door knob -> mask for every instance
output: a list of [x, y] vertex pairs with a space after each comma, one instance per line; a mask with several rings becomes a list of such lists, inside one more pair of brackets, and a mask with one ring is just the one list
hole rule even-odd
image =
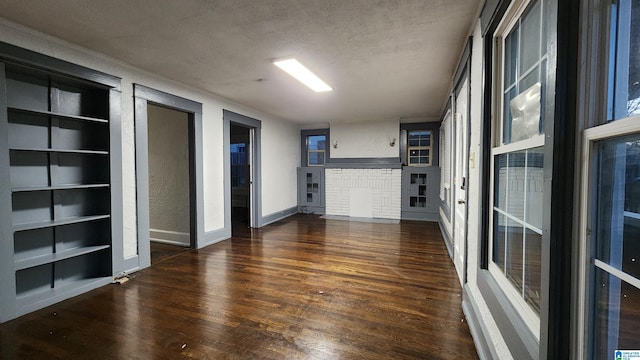
[[458, 202], [458, 204], [464, 204], [467, 202], [464, 200], [460, 199], [456, 202]]

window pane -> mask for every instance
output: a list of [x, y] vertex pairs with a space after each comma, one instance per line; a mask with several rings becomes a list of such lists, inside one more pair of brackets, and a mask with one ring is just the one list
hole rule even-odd
[[495, 169], [494, 180], [495, 184], [494, 189], [494, 206], [501, 209], [506, 211], [506, 202], [508, 179], [508, 165], [507, 167], [508, 154], [502, 154], [495, 157]]
[[525, 221], [541, 230], [542, 227], [543, 209], [543, 191], [544, 187], [543, 174], [543, 163], [544, 156], [542, 147], [527, 150], [527, 160], [525, 192], [526, 198], [526, 212]]
[[597, 258], [608, 264], [633, 276], [640, 279], [640, 135], [629, 136], [602, 141], [599, 145], [599, 176], [597, 184], [598, 188], [597, 239]]
[[595, 305], [595, 322], [594, 337], [596, 350], [594, 359], [613, 359], [614, 350], [621, 349], [636, 350], [640, 349], [640, 337], [638, 337], [638, 329], [640, 329], [640, 289], [635, 287], [596, 267]]
[[418, 139], [410, 139], [409, 142], [409, 146], [411, 147], [415, 147], [420, 146], [420, 140]]
[[504, 95], [503, 104], [503, 143], [507, 144], [511, 143], [512, 123], [512, 114], [510, 108], [512, 100], [516, 97], [517, 93], [517, 89], [515, 87], [510, 90]]
[[520, 89], [521, 89], [525, 90], [529, 88], [539, 81], [540, 77], [539, 71], [539, 67], [537, 66], [534, 68], [528, 73], [524, 76], [520, 82]]
[[640, 35], [640, 0], [621, 0], [615, 1], [612, 7], [611, 32], [611, 42], [609, 78], [609, 101], [608, 108], [610, 121], [640, 114]]
[[522, 291], [523, 271], [523, 235], [524, 227], [513, 220], [507, 217], [506, 220], [505, 238], [506, 246], [506, 267], [505, 272], [507, 277], [515, 286], [520, 293]]
[[308, 146], [308, 150], [325, 150], [326, 148], [326, 136], [324, 135], [313, 135], [307, 137]]
[[498, 212], [494, 211], [493, 240], [494, 238], [493, 247], [493, 252], [492, 259], [495, 264], [504, 272], [505, 251], [506, 231], [506, 217]]
[[505, 63], [504, 67], [505, 71], [504, 76], [504, 89], [508, 88], [515, 83], [516, 77], [516, 67], [518, 34], [519, 27], [516, 26], [512, 32], [506, 37], [505, 42], [505, 50], [504, 59]]
[[539, 234], [529, 229], [525, 229], [525, 253], [526, 257], [525, 270], [525, 287], [524, 291], [525, 301], [531, 305], [535, 311], [539, 313], [540, 305], [540, 293], [541, 271], [541, 246], [542, 236]]
[[512, 152], [514, 153], [505, 154], [507, 157], [506, 165], [508, 168], [500, 174], [499, 184], [506, 186], [506, 189], [499, 189], [500, 192], [504, 191], [503, 195], [497, 194], [504, 199], [501, 205], [511, 216], [524, 221], [525, 207], [525, 195], [526, 151]]
[[631, 15], [630, 36], [629, 67], [629, 76], [628, 83], [629, 91], [627, 105], [627, 112], [628, 116], [636, 115], [640, 115], [640, 36], [637, 34], [640, 34], [640, 0], [632, 0], [632, 7]]
[[308, 156], [308, 165], [311, 166], [318, 165], [322, 165], [325, 163], [324, 156], [325, 155], [324, 151], [309, 151]]
[[541, 10], [540, 2], [536, 2], [523, 17], [521, 21], [520, 32], [520, 73], [523, 74], [538, 61], [540, 52], [540, 8]]

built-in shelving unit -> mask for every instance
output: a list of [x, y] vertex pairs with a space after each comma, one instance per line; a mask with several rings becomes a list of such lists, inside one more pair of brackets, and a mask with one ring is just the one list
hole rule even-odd
[[3, 290], [2, 299], [0, 320], [4, 321], [108, 283], [112, 280], [112, 189], [110, 151], [110, 86], [77, 78], [35, 66], [10, 61], [0, 63], [0, 98], [0, 134], [7, 139], [0, 142], [0, 148], [4, 161], [0, 161], [1, 170], [9, 175], [9, 184], [2, 185], [3, 199], [11, 199], [9, 204], [0, 204], [10, 220], [4, 219], [3, 224], [10, 224], [9, 229], [4, 229], [0, 251], [6, 252], [2, 259], [12, 259], [12, 267], [2, 267], [2, 279], [14, 285]]
[[324, 214], [325, 212], [324, 170], [324, 167], [315, 166], [298, 168], [298, 206], [300, 212], [307, 213]]
[[419, 167], [417, 166], [405, 166], [402, 170], [402, 219], [411, 220], [437, 221], [438, 217], [439, 195], [438, 197], [440, 169], [434, 166]]

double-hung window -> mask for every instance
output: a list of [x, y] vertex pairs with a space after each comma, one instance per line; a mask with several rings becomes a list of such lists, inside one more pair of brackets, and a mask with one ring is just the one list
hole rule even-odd
[[[640, 35], [640, 0], [615, 0], [607, 4], [608, 17], [601, 16], [601, 12], [594, 12], [590, 21], [606, 21], [599, 29], [603, 29], [602, 43], [593, 43], [588, 61], [600, 62], [593, 72], [586, 75], [589, 83], [598, 84], [600, 79], [606, 78], [605, 84], [589, 87], [590, 93], [601, 102], [595, 111], [585, 112], [585, 129], [583, 133], [583, 157], [585, 166], [582, 173], [582, 207], [580, 232], [581, 262], [580, 275], [582, 284], [579, 307], [582, 311], [579, 328], [580, 357], [589, 359], [628, 358], [634, 350], [640, 350], [640, 338], [637, 333], [640, 328]], [[604, 11], [605, 7], [590, 6], [595, 11]]]
[[431, 140], [432, 140], [431, 131], [425, 130], [409, 130], [407, 135], [408, 139], [408, 144], [407, 148], [408, 154], [408, 166], [430, 166], [431, 164], [432, 151]]
[[327, 146], [329, 139], [329, 129], [319, 129], [315, 130], [302, 130], [301, 133], [302, 148], [301, 157], [302, 166], [324, 166], [329, 156], [329, 150]]
[[543, 167], [545, 160], [543, 148], [545, 144], [544, 122], [547, 63], [547, 42], [545, 8], [545, 0], [514, 1], [495, 33], [494, 44], [494, 111], [491, 156], [491, 232], [489, 270], [511, 302], [529, 326], [533, 334], [539, 336], [540, 319], [541, 250], [543, 221]]

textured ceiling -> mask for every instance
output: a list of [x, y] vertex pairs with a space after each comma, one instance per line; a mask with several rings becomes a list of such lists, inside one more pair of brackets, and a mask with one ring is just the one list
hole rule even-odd
[[[481, 4], [479, 0], [223, 0], [1, 0], [0, 16], [12, 21], [118, 59], [143, 69], [291, 121], [306, 123], [353, 121], [376, 121], [409, 117], [439, 117], [458, 58], [463, 48], [471, 24]], [[315, 94], [271, 64], [272, 59], [295, 56], [334, 88], [334, 92]]]

